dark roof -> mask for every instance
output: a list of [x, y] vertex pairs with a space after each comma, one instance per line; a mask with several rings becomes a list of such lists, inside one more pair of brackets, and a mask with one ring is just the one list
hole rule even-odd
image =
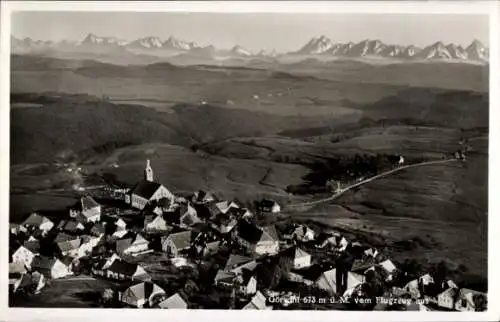
[[269, 208], [274, 206], [274, 205], [278, 203], [272, 200], [266, 199], [264, 199], [260, 202], [260, 206], [263, 207]]
[[25, 241], [23, 245], [23, 246], [29, 250], [34, 253], [38, 253], [40, 249], [40, 242], [38, 241]]
[[23, 225], [29, 225], [38, 226], [42, 224], [43, 222], [48, 221], [49, 221], [47, 218], [36, 213], [32, 213], [23, 223]]
[[192, 233], [189, 229], [188, 231], [184, 231], [171, 234], [167, 237], [167, 239], [171, 239], [173, 243], [177, 248], [178, 249], [185, 249], [190, 247], [191, 245], [191, 241]]
[[31, 264], [31, 267], [35, 269], [37, 268], [42, 269], [51, 269], [55, 263], [57, 259], [43, 256], [36, 256], [33, 260]]
[[93, 225], [90, 231], [91, 234], [97, 235], [104, 234], [105, 232], [105, 228], [103, 224], [99, 222]]
[[101, 206], [90, 196], [85, 196], [80, 199], [81, 205], [83, 210], [86, 210], [98, 207]]
[[65, 230], [69, 232], [76, 232], [79, 230], [78, 225], [81, 225], [81, 223], [75, 220], [70, 220], [66, 221], [62, 221], [59, 225], [58, 228]]
[[134, 264], [126, 262], [120, 259], [115, 259], [117, 260], [114, 260], [110, 267], [107, 269], [110, 271], [123, 274], [127, 276], [133, 276], [137, 269], [138, 264]]
[[125, 250], [133, 243], [133, 238], [125, 238], [127, 239], [123, 239], [116, 241], [116, 251], [119, 253], [121, 253]]
[[54, 241], [57, 243], [73, 240], [77, 239], [79, 237], [74, 236], [61, 232], [55, 237]]
[[263, 233], [263, 231], [254, 225], [245, 220], [240, 220], [238, 223], [237, 232], [239, 237], [243, 239], [252, 244], [256, 244], [260, 239]]
[[208, 219], [212, 217], [210, 209], [206, 206], [208, 205], [200, 204], [194, 204], [193, 206], [195, 209], [199, 218], [204, 219]]
[[161, 186], [161, 184], [155, 182], [151, 182], [144, 180], [140, 182], [133, 188], [132, 193], [140, 196], [149, 200], [153, 195]]
[[327, 270], [323, 265], [317, 264], [315, 264], [311, 266], [303, 269], [297, 270], [293, 270], [293, 272], [303, 277], [308, 280], [315, 281], [321, 276], [323, 272]]
[[70, 256], [65, 256], [61, 258], [60, 257], [60, 261], [67, 266], [69, 266], [74, 260], [74, 258]]

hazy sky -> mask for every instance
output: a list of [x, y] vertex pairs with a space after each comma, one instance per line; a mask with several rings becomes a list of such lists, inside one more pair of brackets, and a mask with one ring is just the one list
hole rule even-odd
[[393, 44], [425, 46], [439, 40], [447, 43], [451, 42], [466, 46], [474, 39], [478, 39], [485, 44], [489, 45], [488, 16], [457, 14], [344, 14], [250, 13], [163, 13], [101, 12], [17, 12], [12, 15], [12, 35], [19, 37], [29, 37], [39, 40], [81, 40], [90, 32], [100, 36], [113, 36], [126, 40], [132, 40], [146, 36], [157, 36], [164, 40], [171, 35], [183, 40], [196, 42], [201, 45], [211, 44], [221, 48], [228, 48], [238, 44], [255, 51], [262, 49], [282, 51], [296, 50], [307, 42], [312, 37], [324, 35], [335, 41], [342, 42], [352, 41], [356, 42], [365, 39], [379, 39], [387, 43]]

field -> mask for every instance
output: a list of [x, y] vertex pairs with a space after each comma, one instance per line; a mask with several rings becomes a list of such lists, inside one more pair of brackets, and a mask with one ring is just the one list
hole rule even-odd
[[[186, 194], [198, 189], [208, 189], [223, 198], [236, 199], [248, 205], [260, 197], [272, 197], [285, 205], [285, 214], [296, 220], [311, 222], [322, 227], [340, 228], [354, 235], [391, 248], [395, 261], [416, 257], [427, 263], [446, 259], [452, 265], [466, 265], [468, 277], [486, 278], [487, 249], [488, 94], [487, 69], [483, 66], [455, 64], [403, 64], [374, 66], [370, 64], [338, 62], [320, 69], [310, 65], [294, 64], [280, 70], [199, 66], [181, 67], [165, 64], [150, 66], [117, 66], [94, 62], [38, 61], [32, 57], [17, 56], [15, 60], [11, 83], [12, 90], [11, 131], [13, 137], [11, 151], [11, 220], [18, 220], [32, 210], [58, 210], [74, 202], [73, 183], [90, 184], [89, 178], [103, 177], [122, 185], [130, 186], [141, 179], [145, 160], [150, 158], [157, 179], [175, 193]], [[304, 183], [311, 176], [319, 177], [328, 175], [320, 165], [341, 158], [385, 153], [404, 156], [406, 161], [449, 159], [458, 149], [467, 149], [467, 161], [408, 169], [366, 184], [333, 201], [300, 211], [286, 211], [286, 205], [319, 198], [316, 194], [294, 195], [287, 192], [287, 187]], [[82, 176], [67, 173], [64, 163], [82, 167]], [[419, 239], [406, 247], [405, 241]], [[199, 104], [203, 98], [209, 103]]]

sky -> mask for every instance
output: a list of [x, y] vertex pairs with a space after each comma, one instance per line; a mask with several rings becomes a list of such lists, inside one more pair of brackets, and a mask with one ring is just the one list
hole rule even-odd
[[489, 45], [488, 15], [457, 14], [365, 14], [353, 13], [349, 14], [329, 13], [207, 13], [89, 12], [15, 12], [12, 16], [12, 35], [19, 38], [30, 37], [37, 40], [82, 40], [89, 32], [101, 36], [113, 36], [127, 41], [147, 36], [157, 36], [164, 40], [171, 36], [188, 41], [194, 41], [203, 46], [211, 44], [219, 48], [229, 48], [237, 44], [254, 51], [263, 49], [283, 52], [297, 50], [313, 37], [324, 35], [336, 42], [357, 42], [367, 39], [378, 39], [389, 44], [425, 46], [440, 41], [466, 46], [476, 38], [486, 45]]

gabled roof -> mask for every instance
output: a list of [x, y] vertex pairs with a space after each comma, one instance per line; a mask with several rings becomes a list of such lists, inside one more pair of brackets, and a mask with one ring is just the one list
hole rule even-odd
[[396, 267], [390, 259], [388, 259], [378, 264], [385, 269], [383, 270], [385, 270], [390, 273], [397, 269], [396, 268]]
[[221, 269], [220, 268], [217, 272], [217, 273], [214, 280], [216, 283], [218, 282], [233, 283], [237, 275], [233, 272], [228, 272]]
[[159, 307], [165, 309], [183, 309], [187, 308], [187, 304], [185, 300], [178, 294], [180, 293], [175, 293], [175, 294], [166, 299], [159, 304]]
[[264, 310], [266, 307], [266, 298], [260, 291], [256, 291], [258, 292], [253, 296], [251, 300], [244, 308], [245, 309], [251, 309]]
[[257, 244], [261, 238], [262, 234], [263, 236], [263, 231], [256, 226], [250, 223], [245, 220], [240, 220], [237, 226], [237, 230], [238, 236], [251, 244]]
[[456, 288], [451, 287], [438, 294], [438, 296], [445, 296], [450, 297], [454, 299], [459, 293], [459, 290]]
[[115, 259], [109, 267], [108, 270], [112, 272], [119, 273], [129, 277], [133, 276], [137, 270], [138, 264], [129, 263], [121, 259]]
[[144, 180], [140, 182], [132, 189], [132, 194], [135, 194], [149, 200], [154, 194], [162, 185], [160, 183], [145, 181], [147, 180]]
[[276, 229], [274, 225], [269, 225], [262, 228], [263, 234], [260, 240], [263, 241], [279, 241], [279, 240]]
[[211, 202], [216, 200], [216, 197], [211, 192], [207, 192], [202, 190], [199, 190], [195, 192], [193, 196], [193, 202], [203, 203], [206, 202]]
[[152, 295], [159, 294], [164, 294], [165, 292], [162, 288], [155, 284], [151, 282], [143, 282], [136, 284], [129, 287], [126, 291], [126, 292], [130, 292], [137, 299], [143, 299], [148, 300]]
[[250, 257], [236, 254], [231, 254], [227, 261], [224, 269], [225, 271], [229, 271], [248, 263], [254, 261], [254, 259]]
[[27, 272], [27, 271], [23, 264], [17, 263], [9, 263], [9, 274], [23, 274]]
[[103, 224], [99, 222], [100, 223], [95, 223], [90, 230], [90, 233], [94, 235], [98, 235], [106, 233], [105, 232], [105, 228]]
[[75, 220], [64, 220], [59, 223], [58, 228], [61, 229], [65, 230], [69, 232], [77, 232], [78, 230], [82, 230], [84, 229], [83, 225], [79, 222]]
[[100, 203], [99, 205], [91, 196], [85, 196], [81, 198], [80, 201], [81, 208], [83, 211], [88, 210], [95, 208], [100, 207]]
[[36, 256], [33, 260], [31, 264], [31, 267], [34, 269], [40, 268], [41, 269], [49, 269], [49, 270], [53, 267], [57, 260], [56, 258], [47, 257], [43, 256]]
[[67, 234], [63, 232], [62, 232], [58, 234], [57, 235], [54, 240], [57, 243], [73, 240], [78, 239], [78, 237]]
[[51, 222], [49, 219], [36, 213], [32, 213], [23, 223], [23, 225], [39, 226], [44, 223]]
[[40, 243], [37, 239], [37, 241], [28, 241], [24, 242], [23, 246], [27, 249], [31, 251], [33, 253], [38, 253], [40, 249]]
[[230, 208], [239, 208], [239, 206], [233, 201], [220, 201], [215, 204], [218, 209], [223, 213], [227, 212]]
[[190, 247], [191, 246], [191, 242], [192, 232], [188, 230], [189, 231], [183, 231], [175, 233], [170, 234], [166, 239], [170, 239], [177, 249], [185, 249]]
[[73, 250], [75, 250], [79, 248], [81, 244], [81, 240], [78, 238], [76, 239], [66, 241], [58, 242], [57, 245], [59, 249], [63, 252]]

